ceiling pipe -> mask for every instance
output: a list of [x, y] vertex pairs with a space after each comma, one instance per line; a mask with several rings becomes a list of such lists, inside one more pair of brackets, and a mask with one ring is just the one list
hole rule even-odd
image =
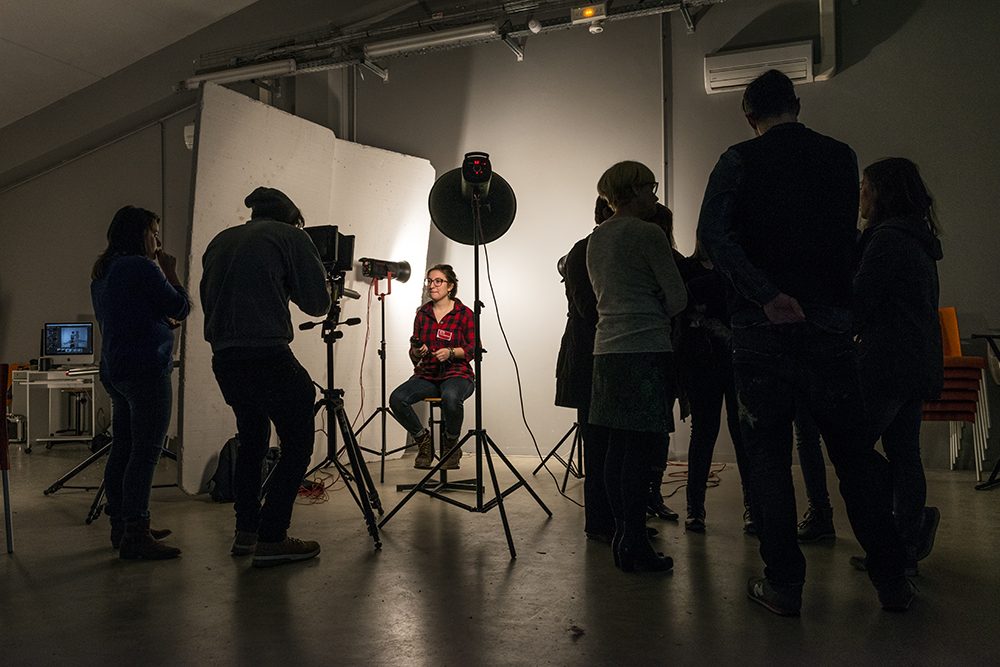
[[836, 71], [836, 60], [837, 56], [836, 43], [836, 29], [835, 0], [819, 0], [820, 28], [820, 44], [821, 58], [814, 68], [814, 81], [824, 81], [830, 79]]

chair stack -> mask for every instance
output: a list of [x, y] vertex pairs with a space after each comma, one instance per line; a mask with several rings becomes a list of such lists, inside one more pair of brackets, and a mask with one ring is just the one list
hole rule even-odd
[[[12, 528], [12, 512], [10, 502], [9, 479], [10, 462], [7, 420], [5, 418], [2, 431], [0, 431], [0, 477], [2, 477], [2, 490], [4, 506], [4, 518], [7, 549], [7, 553], [13, 553]], [[0, 364], [0, 386], [6, 388], [9, 384], [9, 364]]]
[[953, 470], [961, 445], [964, 423], [972, 424], [977, 481], [981, 481], [982, 471], [990, 423], [987, 401], [984, 371], [987, 362], [983, 357], [963, 357], [955, 307], [938, 309], [942, 332], [944, 363], [944, 387], [940, 399], [925, 401], [922, 419], [926, 421], [948, 421], [950, 430], [950, 466]]

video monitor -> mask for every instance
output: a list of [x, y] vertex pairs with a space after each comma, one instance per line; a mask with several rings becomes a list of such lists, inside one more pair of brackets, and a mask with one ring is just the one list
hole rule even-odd
[[77, 322], [73, 323], [46, 323], [43, 332], [43, 343], [42, 356], [52, 359], [52, 365], [93, 365], [95, 360], [94, 345], [94, 325], [90, 322]]

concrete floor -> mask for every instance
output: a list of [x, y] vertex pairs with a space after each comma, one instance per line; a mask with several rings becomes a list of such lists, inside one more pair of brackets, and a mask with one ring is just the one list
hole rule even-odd
[[[708, 491], [708, 535], [686, 534], [681, 525], [654, 520], [659, 548], [676, 560], [673, 574], [624, 574], [614, 569], [608, 546], [584, 539], [582, 508], [559, 495], [555, 481], [543, 472], [531, 478], [537, 460], [518, 458], [512, 460], [554, 514], [550, 519], [524, 488], [516, 491], [505, 502], [518, 558], [511, 560], [499, 511], [472, 513], [422, 495], [415, 496], [381, 530], [383, 548], [375, 552], [361, 513], [342, 484], [333, 488], [327, 502], [296, 506], [291, 534], [321, 541], [323, 554], [308, 562], [259, 571], [229, 554], [233, 527], [232, 508], [170, 488], [154, 490], [151, 508], [154, 526], [174, 529], [168, 542], [184, 550], [181, 559], [161, 562], [121, 562], [109, 545], [107, 519], [84, 523], [95, 492], [68, 489], [46, 496], [42, 491], [89, 454], [83, 445], [37, 448], [29, 455], [13, 445], [11, 478], [15, 553], [0, 557], [0, 659], [4, 665], [288, 666], [325, 665], [664, 665], [668, 664], [815, 665], [997, 665], [1000, 648], [1000, 492], [974, 492], [974, 475], [967, 471], [930, 471], [929, 504], [938, 505], [943, 516], [933, 554], [921, 564], [920, 595], [906, 615], [882, 612], [866, 576], [849, 568], [848, 557], [860, 554], [838, 497], [835, 501], [837, 540], [804, 547], [809, 566], [801, 619], [778, 618], [745, 597], [745, 580], [762, 570], [755, 540], [742, 535], [740, 480], [732, 464], [718, 475], [722, 483]], [[387, 463], [386, 483], [377, 486], [386, 513], [403, 498], [394, 485], [419, 479], [410, 457]], [[70, 483], [99, 483], [102, 465], [94, 465]], [[157, 482], [175, 479], [176, 463], [163, 460]], [[582, 502], [582, 481], [571, 478], [566, 496]], [[474, 474], [474, 458], [467, 457], [457, 478]], [[667, 504], [681, 510], [682, 488]], [[474, 504], [474, 493], [459, 492], [456, 498]], [[505, 486], [514, 478], [504, 469]]]

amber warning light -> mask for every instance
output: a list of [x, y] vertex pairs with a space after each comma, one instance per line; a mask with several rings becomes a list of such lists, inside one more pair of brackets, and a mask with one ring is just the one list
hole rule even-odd
[[571, 10], [571, 23], [575, 24], [582, 23], [588, 23], [596, 20], [600, 20], [606, 18], [606, 3], [599, 3], [591, 5], [575, 8]]

